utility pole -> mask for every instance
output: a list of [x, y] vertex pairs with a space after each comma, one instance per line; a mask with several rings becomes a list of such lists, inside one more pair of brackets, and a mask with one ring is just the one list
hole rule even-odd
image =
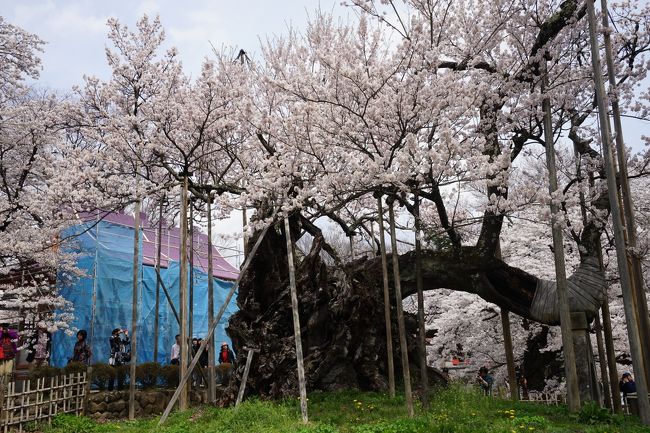
[[301, 337], [301, 331], [299, 313], [299, 307], [295, 275], [294, 253], [293, 244], [290, 228], [289, 216], [287, 215], [284, 220], [289, 275], [294, 333], [296, 351], [297, 367], [299, 387], [301, 412], [303, 423], [308, 423], [308, 415], [305, 374], [303, 360], [303, 355]]
[[560, 209], [552, 196], [558, 191], [553, 132], [552, 127], [552, 115], [550, 99], [547, 93], [548, 87], [548, 73], [545, 59], [543, 60], [542, 91], [544, 95], [543, 101], [544, 119], [544, 129], [546, 158], [549, 175], [549, 191], [551, 198], [550, 204], [552, 217], [551, 222], [556, 275], [556, 282], [564, 358], [564, 366], [567, 385], [567, 403], [571, 412], [576, 412], [580, 410], [580, 398], [576, 366], [576, 361], [572, 335], [572, 326], [567, 285], [562, 230], [555, 220]]
[[608, 117], [608, 103], [603, 81], [597, 32], [597, 25], [594, 4], [594, 0], [587, 0], [587, 10], [588, 16], [592, 63], [595, 84], [604, 160], [607, 177], [607, 184], [613, 224], [618, 266], [627, 326], [630, 349], [635, 370], [637, 390], [637, 398], [641, 422], [646, 425], [650, 425], [650, 405], [641, 340], [635, 307], [636, 300], [632, 288], [625, 244], [625, 235], [619, 207], [614, 163]]
[[385, 325], [387, 356], [387, 362], [389, 386], [389, 393], [391, 398], [395, 398], [395, 381], [394, 360], [391, 319], [390, 303], [389, 284], [386, 249], [384, 221], [383, 216], [383, 208], [381, 194], [377, 196], [378, 205], [378, 219], [380, 243], [380, 250], [382, 266], [383, 287], [384, 307]]
[[422, 408], [427, 409], [429, 405], [428, 398], [428, 380], [426, 344], [426, 336], [423, 289], [422, 263], [421, 250], [421, 230], [420, 207], [420, 200], [417, 192], [414, 196], [414, 221], [415, 235], [415, 266], [416, 278], [417, 300], [417, 312], [419, 333], [418, 338], [419, 342], [421, 393]]
[[[181, 197], [180, 228], [180, 258], [179, 281], [180, 290], [179, 303], [181, 331], [180, 377], [186, 377], [188, 366], [188, 331], [187, 314], [188, 294], [187, 267], [188, 263], [187, 256], [187, 224], [188, 190], [188, 179], [189, 173], [185, 172], [183, 175], [183, 183]], [[187, 383], [184, 384], [180, 394], [179, 405], [180, 410], [186, 410], [188, 407], [188, 392]]]
[[601, 0], [601, 11], [602, 27], [607, 30], [603, 33], [608, 74], [610, 101], [615, 132], [616, 152], [618, 163], [618, 167], [622, 205], [624, 212], [625, 231], [628, 248], [628, 262], [632, 273], [631, 280], [636, 302], [644, 360], [646, 378], [650, 378], [650, 318], [648, 310], [641, 264], [639, 256], [634, 252], [637, 246], [637, 237], [635, 216], [628, 176], [626, 151], [620, 109], [618, 101], [616, 77], [609, 26], [607, 0]]
[[399, 254], [397, 248], [394, 209], [394, 201], [391, 197], [388, 204], [389, 212], [389, 220], [391, 235], [392, 256], [396, 303], [398, 326], [402, 363], [405, 397], [407, 410], [410, 417], [414, 417], [414, 410], [411, 384], [409, 363], [407, 342], [402, 301], [401, 284], [399, 268]]
[[139, 258], [140, 254], [140, 214], [141, 202], [139, 198], [135, 204], [134, 233], [134, 249], [133, 268], [132, 313], [131, 336], [131, 350], [129, 392], [129, 420], [135, 419], [135, 386], [136, 382], [137, 346], [137, 331], [138, 309], [138, 285], [140, 266]]
[[[212, 196], [209, 192], [207, 204], [207, 225], [208, 247], [208, 267], [207, 271], [208, 275], [208, 325], [211, 329], [214, 325], [214, 291], [213, 260], [212, 225], [212, 214], [211, 210]], [[209, 384], [208, 385], [208, 392], [209, 402], [214, 404], [216, 400], [215, 355], [214, 333], [209, 339], [208, 344], [208, 360], [209, 364], [208, 375]]]

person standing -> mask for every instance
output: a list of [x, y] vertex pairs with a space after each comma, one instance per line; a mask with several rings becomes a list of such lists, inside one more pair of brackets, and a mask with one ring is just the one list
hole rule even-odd
[[15, 359], [18, 351], [17, 348], [17, 343], [19, 336], [15, 330], [9, 328], [9, 324], [0, 324], [0, 376], [11, 375], [13, 372]]
[[619, 388], [623, 395], [624, 400], [628, 395], [628, 394], [632, 394], [637, 392], [635, 382], [630, 372], [624, 372], [619, 383]]
[[175, 337], [175, 342], [172, 346], [171, 350], [170, 363], [172, 365], [179, 365], [181, 347], [180, 345], [181, 341], [180, 339], [180, 335], [177, 334]]
[[230, 376], [230, 372], [232, 368], [232, 364], [235, 360], [234, 353], [230, 350], [227, 342], [223, 342], [220, 350], [218, 355], [218, 359], [220, 366], [217, 376], [217, 382], [222, 384], [227, 384]]
[[92, 353], [91, 349], [87, 341], [87, 331], [82, 329], [78, 331], [76, 335], [77, 341], [74, 346], [73, 357], [67, 362], [70, 363], [75, 362], [84, 364], [89, 366]]
[[48, 366], [51, 352], [51, 334], [44, 326], [40, 326], [33, 338], [29, 353], [26, 359], [28, 363], [33, 363], [33, 367]]
[[485, 395], [491, 395], [492, 390], [492, 386], [494, 381], [493, 377], [489, 373], [488, 368], [484, 366], [480, 368], [476, 379], [478, 383], [483, 391]]
[[128, 330], [122, 330], [117, 328], [112, 331], [112, 335], [109, 339], [111, 353], [109, 361], [109, 364], [113, 366], [115, 371], [114, 377], [110, 379], [108, 387], [109, 392], [113, 390], [117, 381], [117, 389], [120, 390], [124, 387], [124, 375], [117, 367], [124, 365], [130, 361], [130, 340], [128, 336]]
[[223, 342], [221, 346], [221, 347], [218, 359], [220, 364], [230, 364], [234, 363], [235, 357], [234, 358], [234, 353], [230, 350], [227, 342]]

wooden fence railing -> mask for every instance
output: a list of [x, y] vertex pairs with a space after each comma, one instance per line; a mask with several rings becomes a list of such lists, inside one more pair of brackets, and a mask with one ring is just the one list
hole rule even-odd
[[46, 422], [50, 424], [54, 416], [59, 413], [73, 413], [77, 415], [83, 414], [89, 390], [89, 385], [86, 372], [81, 372], [47, 378], [27, 380], [8, 381], [0, 376], [0, 432], [16, 431], [22, 432], [28, 426]]

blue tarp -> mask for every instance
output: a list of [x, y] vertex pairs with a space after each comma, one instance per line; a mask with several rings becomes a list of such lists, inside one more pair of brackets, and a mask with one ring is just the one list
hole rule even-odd
[[[108, 362], [110, 352], [109, 338], [114, 328], [131, 329], [133, 290], [133, 228], [100, 220], [97, 224], [93, 221], [74, 227], [66, 235], [77, 235], [70, 251], [78, 254], [77, 267], [86, 274], [69, 282], [59, 279], [59, 289], [62, 296], [74, 305], [74, 319], [71, 325], [75, 329], [84, 329], [88, 332], [92, 353], [92, 362]], [[142, 249], [140, 249], [140, 266], [138, 306], [137, 352], [138, 363], [153, 361], [156, 287], [156, 272], [153, 266], [142, 265]], [[160, 290], [158, 362], [168, 363], [175, 335], [181, 331], [161, 287]], [[207, 333], [208, 275], [200, 269], [194, 267], [194, 300], [193, 333], [195, 337], [204, 337]], [[75, 338], [60, 331], [53, 334], [51, 363], [55, 366], [64, 366], [72, 355]], [[179, 312], [179, 263], [171, 260], [169, 267], [161, 269], [161, 276], [176, 308]], [[223, 341], [230, 343], [225, 331], [230, 316], [237, 311], [236, 294], [231, 300], [215, 332], [217, 346]], [[220, 309], [233, 282], [214, 278], [214, 314]]]

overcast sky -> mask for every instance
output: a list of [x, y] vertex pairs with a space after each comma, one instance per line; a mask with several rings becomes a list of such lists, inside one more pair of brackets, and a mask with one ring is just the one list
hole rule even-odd
[[[42, 58], [43, 68], [40, 81], [41, 85], [65, 92], [73, 86], [82, 84], [84, 74], [108, 78], [109, 73], [105, 58], [105, 48], [107, 44], [107, 18], [114, 17], [132, 28], [137, 20], [145, 13], [151, 16], [159, 15], [167, 35], [166, 45], [177, 47], [186, 72], [197, 75], [204, 57], [212, 52], [211, 44], [219, 49], [231, 47], [236, 50], [243, 48], [255, 57], [261, 39], [286, 33], [289, 27], [303, 29], [308, 19], [318, 8], [327, 12], [332, 12], [344, 21], [355, 17], [355, 11], [341, 5], [341, 0], [161, 0], [0, 0], [0, 13], [8, 21], [38, 35], [47, 42]], [[626, 142], [636, 150], [642, 150], [641, 134], [650, 136], [650, 125], [637, 121], [625, 120]], [[224, 233], [232, 233], [241, 229], [241, 215], [235, 215], [230, 220], [222, 221], [216, 229]], [[640, 0], [643, 4], [649, 0]]]
[[177, 47], [186, 71], [196, 75], [205, 56], [211, 53], [211, 44], [218, 48], [229, 47], [255, 52], [261, 38], [285, 33], [291, 25], [303, 29], [308, 16], [320, 6], [323, 11], [332, 11], [341, 17], [354, 16], [354, 12], [340, 4], [341, 0], [239, 0], [190, 0], [186, 1], [170, 0], [117, 0], [109, 1], [87, 0], [0, 0], [0, 13], [10, 22], [38, 35], [47, 42], [43, 56], [42, 84], [50, 87], [65, 89], [82, 82], [83, 74], [93, 74], [102, 77], [108, 75], [104, 51], [107, 41], [107, 29], [106, 22], [109, 17], [115, 17], [130, 27], [145, 13], [151, 16], [159, 15], [167, 35], [167, 45]]

